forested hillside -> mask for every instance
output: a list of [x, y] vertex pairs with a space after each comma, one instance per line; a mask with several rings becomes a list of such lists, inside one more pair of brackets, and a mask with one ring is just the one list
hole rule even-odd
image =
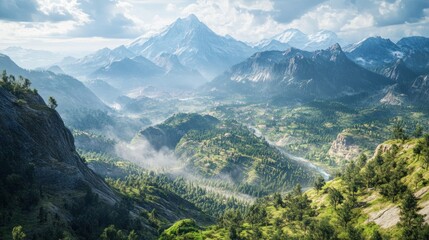
[[393, 139], [379, 145], [374, 156], [369, 159], [363, 154], [345, 167], [332, 181], [326, 182], [322, 179], [315, 181], [313, 189], [304, 192], [299, 184], [290, 192], [286, 194], [275, 194], [259, 200], [243, 214], [236, 211], [227, 211], [217, 225], [208, 228], [200, 227], [197, 222], [189, 221], [179, 221], [161, 235], [161, 239], [340, 239], [429, 239], [429, 219], [427, 215], [429, 211], [429, 173], [427, 169], [429, 165], [429, 133], [420, 138], [408, 139], [401, 129], [396, 129]]
[[76, 151], [72, 134], [65, 126], [56, 109], [55, 99], [51, 99], [47, 106], [35, 90], [30, 89], [31, 80], [4, 75], [0, 82], [0, 163], [0, 239], [56, 239], [109, 239], [102, 236], [112, 234], [124, 239], [128, 237], [132, 239], [156, 239], [159, 230], [177, 220], [190, 217], [202, 223], [213, 223], [213, 218], [203, 213], [193, 204], [165, 188], [155, 185], [139, 183], [139, 187], [143, 190], [151, 189], [141, 198], [127, 195], [122, 182], [104, 181], [87, 166], [85, 160]]
[[290, 190], [295, 184], [299, 183], [305, 186], [310, 185], [316, 175], [315, 171], [299, 163], [289, 159], [274, 147], [268, 144], [263, 138], [255, 136], [248, 128], [235, 121], [221, 121], [208, 115], [204, 116], [196, 114], [177, 114], [167, 120], [163, 123], [147, 129], [141, 132], [138, 137], [145, 138], [156, 148], [167, 147], [173, 150], [180, 161], [184, 162], [189, 170], [206, 179], [210, 180], [220, 187], [254, 196], [263, 196], [278, 191]]

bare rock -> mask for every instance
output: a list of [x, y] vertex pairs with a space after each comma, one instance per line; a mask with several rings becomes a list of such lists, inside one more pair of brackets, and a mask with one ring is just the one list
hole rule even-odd
[[333, 141], [330, 148], [328, 152], [328, 155], [333, 158], [339, 160], [343, 159], [347, 160], [351, 160], [357, 157], [358, 157], [361, 152], [361, 150], [359, 146], [355, 143], [355, 139], [350, 135], [343, 131], [343, 132], [338, 134], [336, 140]]

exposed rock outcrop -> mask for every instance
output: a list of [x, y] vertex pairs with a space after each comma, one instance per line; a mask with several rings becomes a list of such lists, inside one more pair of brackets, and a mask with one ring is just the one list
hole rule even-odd
[[336, 140], [333, 141], [330, 148], [328, 152], [328, 155], [338, 161], [343, 160], [351, 160], [357, 157], [361, 152], [361, 150], [359, 146], [355, 143], [355, 139], [350, 135], [345, 132], [343, 132], [338, 134]]

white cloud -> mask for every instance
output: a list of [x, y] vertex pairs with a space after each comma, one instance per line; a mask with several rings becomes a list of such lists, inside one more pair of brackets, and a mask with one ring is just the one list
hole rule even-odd
[[[37, 0], [39, 6], [38, 10], [44, 14], [44, 15], [49, 17], [49, 20], [55, 19], [58, 21], [71, 20], [73, 19], [79, 22], [83, 22], [88, 21], [88, 15], [83, 12], [79, 7], [79, 3], [75, 0]], [[35, 18], [35, 21], [44, 20], [43, 18], [41, 19]]]
[[267, 15], [260, 17], [253, 12], [257, 6], [265, 6], [260, 9], [262, 11], [267, 11], [271, 10], [273, 5], [268, 1], [257, 1], [249, 3], [244, 3], [244, 1], [220, 0], [215, 2], [206, 0], [198, 0], [194, 3], [189, 5], [182, 10], [182, 17], [193, 13], [201, 20], [217, 33], [221, 35], [230, 35], [241, 40], [248, 41], [254, 41], [259, 40], [269, 35], [273, 35], [283, 28], [282, 24], [277, 23], [271, 16]]
[[169, 12], [177, 11], [176, 10], [176, 5], [172, 3], [168, 3], [166, 7], [166, 11]]
[[174, 1], [164, 0], [0, 0], [0, 26], [3, 30], [0, 34], [0, 46], [12, 39], [26, 40], [30, 43], [34, 38], [43, 39], [55, 38], [60, 39], [83, 37], [97, 37], [115, 39], [132, 38], [138, 35], [149, 36], [172, 22], [179, 17], [185, 17], [192, 13], [196, 15], [213, 30], [219, 34], [224, 35], [228, 34], [242, 41], [252, 42], [270, 37], [288, 28], [297, 28], [306, 33], [311, 33], [323, 29], [334, 31], [352, 41], [358, 40], [364, 34], [375, 34], [395, 38], [401, 34], [429, 35], [429, 31], [427, 26], [429, 14], [429, 1], [423, 0], [263, 0], [178, 0]]

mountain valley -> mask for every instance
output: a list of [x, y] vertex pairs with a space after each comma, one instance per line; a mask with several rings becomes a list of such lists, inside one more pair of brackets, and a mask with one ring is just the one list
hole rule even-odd
[[[429, 239], [429, 37], [404, 34], [396, 40], [372, 36], [351, 44], [342, 39], [343, 34], [321, 29], [308, 34], [294, 28], [278, 30], [276, 34], [253, 43], [240, 41], [211, 29], [206, 19], [192, 14], [179, 18], [156, 33], [141, 36], [115, 47], [104, 48], [81, 57], [49, 60], [45, 66], [32, 59], [55, 58], [50, 52], [10, 47], [0, 55], [0, 233], [0, 239], [117, 239], [121, 240], [152, 239], [318, 239]], [[34, 69], [22, 68], [35, 65]], [[18, 66], [14, 61], [26, 64]]]

